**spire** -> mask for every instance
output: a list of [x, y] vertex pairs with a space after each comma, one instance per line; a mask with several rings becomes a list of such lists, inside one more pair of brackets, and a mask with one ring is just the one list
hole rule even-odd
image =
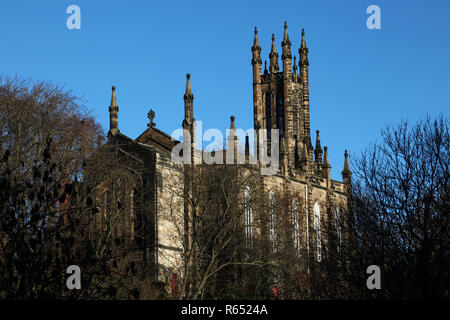
[[113, 136], [120, 132], [118, 128], [118, 115], [119, 107], [117, 106], [116, 95], [116, 87], [112, 85], [112, 88], [111, 103], [109, 107], [110, 119], [110, 128], [109, 133]]
[[301, 48], [306, 48], [305, 34], [304, 29], [303, 27], [302, 29], [302, 35], [301, 44]]
[[184, 99], [192, 98], [193, 99], [192, 89], [191, 88], [190, 75], [189, 72], [186, 76], [186, 87]]
[[265, 66], [264, 73], [265, 75], [268, 74], [267, 64], [267, 60], [265, 60]]
[[182, 123], [183, 131], [183, 141], [187, 143], [190, 142], [189, 152], [183, 155], [185, 161], [190, 161], [190, 165], [196, 163], [196, 159], [195, 140], [195, 120], [193, 114], [193, 103], [194, 97], [192, 92], [190, 79], [190, 75], [188, 72], [186, 75], [186, 87], [184, 97], [183, 95], [184, 100], [185, 114], [184, 119]]
[[254, 40], [252, 48], [252, 59], [251, 64], [252, 62], [253, 84], [253, 94], [254, 100], [253, 98], [254, 122], [254, 127], [256, 128], [261, 126], [263, 110], [262, 111], [262, 107], [261, 76], [261, 66], [262, 62], [261, 57], [261, 47], [259, 46], [258, 35], [258, 31], [255, 25], [254, 34]]
[[269, 53], [277, 53], [276, 49], [275, 38], [274, 34], [272, 34], [272, 41], [271, 52]]
[[254, 36], [254, 42], [252, 48], [252, 65], [259, 65], [259, 67], [262, 63], [261, 57], [260, 56], [261, 48], [259, 44], [257, 32], [257, 28], [255, 25]]
[[289, 39], [287, 28], [287, 23], [285, 20], [284, 27], [284, 34], [283, 41], [284, 43], [289, 42], [290, 42]]
[[302, 29], [302, 34], [301, 45], [299, 51], [300, 56], [299, 63], [300, 68], [302, 68], [302, 66], [307, 66], [309, 65], [308, 56], [308, 48], [306, 47], [305, 34], [304, 29]]
[[304, 29], [302, 29], [302, 37], [301, 46], [299, 50], [299, 68], [300, 66], [299, 75], [299, 81], [303, 90], [302, 108], [303, 110], [303, 126], [304, 134], [308, 140], [308, 149], [312, 150], [311, 138], [310, 129], [310, 116], [309, 93], [309, 79], [308, 70], [309, 66], [308, 55], [308, 48], [306, 47], [305, 34]]
[[115, 86], [112, 86], [111, 104], [111, 106], [117, 106], [116, 95], [116, 90]]
[[327, 186], [330, 187], [331, 185], [331, 165], [329, 164], [328, 155], [328, 149], [325, 145], [324, 150], [324, 155], [322, 168], [322, 174], [327, 180]]
[[254, 42], [252, 47], [252, 51], [261, 50], [260, 45], [259, 47], [258, 34], [257, 28], [255, 25], [254, 34]]
[[279, 71], [278, 60], [278, 54], [276, 50], [275, 39], [275, 37], [273, 33], [272, 35], [272, 45], [271, 50], [269, 56], [270, 60], [270, 64], [269, 71], [272, 73], [276, 73]]
[[344, 169], [342, 173], [351, 173], [350, 169], [349, 168], [348, 155], [347, 150], [345, 150], [344, 157], [345, 157], [344, 164]]
[[318, 129], [316, 132], [316, 144], [314, 153], [315, 155], [315, 161], [319, 163], [323, 162], [322, 161], [322, 154], [323, 152], [321, 146], [319, 133], [321, 132]]
[[331, 166], [328, 159], [328, 149], [326, 145], [324, 148], [323, 166], [324, 167], [331, 168]]
[[[290, 51], [291, 43], [289, 39], [287, 28], [287, 24], [285, 20], [284, 29], [284, 35], [282, 43], [281, 42], [282, 48], [282, 60], [288, 59], [292, 59], [291, 50]], [[289, 63], [289, 69], [290, 67], [290, 61]]]
[[186, 76], [186, 87], [184, 96], [185, 112], [185, 118], [183, 122], [183, 127], [185, 127], [185, 124], [189, 126], [192, 125], [193, 121], [194, 121], [193, 114], [193, 103], [194, 97], [192, 92], [190, 79], [190, 75], [189, 72]]
[[351, 177], [352, 173], [349, 168], [348, 154], [346, 149], [345, 151], [344, 156], [345, 157], [344, 164], [344, 170], [342, 171], [343, 181], [346, 184], [351, 185]]

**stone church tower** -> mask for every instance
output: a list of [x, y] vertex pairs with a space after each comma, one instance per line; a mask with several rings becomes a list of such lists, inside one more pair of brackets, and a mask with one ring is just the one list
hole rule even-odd
[[[304, 242], [319, 262], [321, 258], [320, 225], [330, 219], [336, 219], [340, 215], [350, 213], [349, 204], [349, 194], [351, 183], [351, 173], [348, 161], [348, 154], [345, 150], [345, 164], [342, 172], [343, 182], [332, 180], [327, 146], [322, 147], [318, 129], [316, 133], [315, 147], [313, 147], [310, 129], [309, 72], [308, 49], [303, 28], [297, 56], [291, 52], [291, 43], [286, 22], [281, 43], [281, 72], [275, 37], [272, 33], [269, 66], [264, 60], [264, 70], [262, 70], [261, 48], [259, 43], [258, 32], [255, 26], [251, 62], [253, 73], [253, 109], [255, 130], [266, 129], [268, 141], [271, 139], [271, 130], [278, 129], [280, 133], [280, 168], [276, 174], [261, 177], [262, 184], [269, 194], [279, 194], [287, 192], [299, 195], [303, 200], [306, 223], [296, 233], [304, 235], [300, 241]], [[116, 99], [116, 88], [113, 87], [110, 107], [110, 126], [107, 145], [117, 150], [127, 162], [132, 174], [139, 177], [139, 181], [134, 188], [140, 191], [145, 201], [138, 214], [133, 212], [139, 207], [131, 207], [131, 216], [145, 217], [142, 222], [142, 244], [139, 248], [143, 253], [139, 259], [150, 266], [155, 279], [166, 284], [174, 272], [180, 274], [182, 269], [181, 254], [184, 245], [167, 236], [173, 228], [167, 218], [176, 209], [181, 221], [191, 214], [183, 197], [169, 198], [169, 191], [177, 188], [179, 196], [190, 189], [185, 186], [189, 172], [189, 166], [173, 163], [171, 157], [172, 149], [180, 142], [172, 140], [170, 135], [159, 130], [153, 121], [155, 114], [150, 110], [148, 128], [136, 139], [128, 137], [119, 131], [118, 114], [119, 110]], [[195, 141], [194, 96], [191, 85], [191, 76], [187, 73], [184, 97], [184, 118], [181, 123], [184, 130], [190, 134], [190, 157], [193, 163], [196, 156]], [[247, 157], [249, 152], [248, 136], [245, 142], [245, 152]], [[231, 129], [235, 130], [235, 117], [231, 117]], [[236, 149], [237, 143], [236, 136], [233, 141]]]
[[278, 129], [280, 134], [280, 169], [278, 174], [263, 177], [264, 185], [268, 192], [298, 194], [302, 195], [306, 213], [306, 223], [303, 227], [303, 231], [308, 248], [316, 249], [315, 257], [320, 261], [320, 238], [316, 238], [320, 231], [320, 225], [343, 214], [349, 214], [349, 195], [351, 183], [351, 172], [349, 167], [347, 149], [344, 154], [345, 158], [344, 170], [342, 172], [343, 182], [336, 181], [331, 179], [331, 167], [328, 156], [328, 146], [322, 148], [319, 129], [316, 131], [315, 148], [312, 143], [310, 128], [309, 71], [308, 49], [305, 37], [305, 32], [302, 28], [297, 67], [297, 57], [291, 53], [291, 43], [288, 32], [287, 24], [285, 21], [283, 38], [281, 42], [281, 54], [282, 69], [280, 72], [279, 59], [274, 34], [272, 34], [271, 49], [269, 55], [269, 67], [264, 60], [264, 71], [262, 71], [261, 49], [258, 37], [257, 28], [255, 27], [251, 62], [253, 70], [253, 97], [254, 129], [267, 129], [267, 140], [271, 139], [271, 130]]

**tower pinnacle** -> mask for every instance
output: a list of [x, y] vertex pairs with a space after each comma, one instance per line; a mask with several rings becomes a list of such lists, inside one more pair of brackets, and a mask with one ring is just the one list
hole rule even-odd
[[350, 185], [351, 183], [351, 177], [352, 173], [350, 170], [349, 166], [348, 155], [347, 150], [345, 150], [344, 157], [345, 157], [344, 164], [344, 169], [342, 172], [343, 182], [346, 184]]
[[291, 61], [292, 57], [291, 50], [291, 43], [289, 39], [287, 28], [287, 24], [285, 20], [284, 29], [284, 35], [282, 43], [281, 42], [282, 47], [282, 51], [283, 69], [283, 73], [284, 73], [286, 77], [291, 71]]
[[322, 151], [323, 153], [321, 146], [319, 133], [321, 132], [318, 129], [316, 132], [316, 144], [314, 153], [315, 155], [315, 161], [320, 164], [322, 163]]
[[276, 49], [275, 38], [274, 34], [272, 34], [272, 43], [271, 50], [269, 55], [270, 61], [269, 71], [272, 73], [276, 73], [279, 71], [278, 60], [278, 54]]
[[299, 51], [300, 56], [299, 63], [300, 68], [302, 68], [302, 66], [307, 66], [309, 65], [308, 56], [308, 48], [306, 47], [305, 34], [304, 30], [302, 27], [302, 32], [301, 45]]
[[261, 56], [260, 57], [261, 48], [259, 44], [257, 32], [257, 28], [255, 25], [254, 36], [254, 42], [252, 48], [252, 65], [259, 65], [259, 67], [262, 63]]
[[113, 136], [120, 132], [118, 128], [118, 115], [119, 107], [117, 106], [116, 95], [116, 87], [112, 85], [111, 103], [109, 107], [110, 119], [110, 128], [109, 133]]
[[194, 120], [193, 115], [193, 103], [194, 97], [192, 92], [190, 79], [190, 75], [189, 72], [186, 76], [186, 87], [184, 96], [185, 112], [185, 118], [183, 122], [183, 127], [185, 127], [185, 124], [189, 126], [191, 126], [192, 125]]

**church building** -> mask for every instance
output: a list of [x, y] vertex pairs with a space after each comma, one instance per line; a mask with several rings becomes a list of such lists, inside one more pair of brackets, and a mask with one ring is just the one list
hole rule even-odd
[[[318, 129], [315, 134], [315, 143], [313, 147], [310, 126], [309, 72], [308, 49], [303, 28], [297, 55], [291, 52], [291, 44], [286, 23], [281, 44], [281, 67], [274, 34], [268, 61], [262, 62], [258, 33], [255, 26], [251, 62], [253, 73], [253, 100], [254, 128], [257, 132], [263, 128], [270, 142], [273, 129], [279, 129], [280, 163], [278, 171], [274, 174], [262, 176], [261, 181], [270, 197], [287, 190], [303, 199], [304, 225], [296, 226], [298, 236], [297, 243], [304, 242], [319, 263], [322, 258], [322, 245], [321, 224], [328, 219], [337, 219], [344, 214], [350, 214], [349, 199], [351, 184], [351, 173], [346, 149], [344, 154], [345, 162], [342, 172], [342, 182], [331, 179], [330, 171], [332, 167], [329, 161], [327, 147], [322, 145]], [[107, 146], [114, 148], [120, 153], [132, 178], [133, 184], [129, 190], [124, 191], [131, 199], [130, 203], [137, 203], [136, 198], [142, 199], [141, 205], [131, 206], [129, 215], [135, 239], [132, 241], [140, 253], [136, 258], [148, 265], [155, 280], [167, 284], [174, 273], [181, 277], [183, 273], [183, 243], [171, 236], [176, 227], [173, 223], [175, 216], [182, 223], [188, 210], [183, 194], [185, 194], [186, 166], [172, 161], [172, 149], [181, 142], [175, 140], [168, 134], [158, 129], [154, 122], [155, 114], [151, 109], [148, 114], [149, 122], [146, 129], [136, 138], [128, 137], [119, 130], [119, 108], [116, 97], [116, 88], [112, 87], [111, 103], [109, 107], [110, 119]], [[179, 120], [182, 128], [195, 136], [194, 95], [191, 85], [191, 76], [187, 73], [184, 97], [184, 118]], [[248, 157], [250, 146], [246, 138], [245, 153]], [[192, 153], [195, 154], [195, 142], [193, 138], [191, 142]], [[235, 118], [231, 117], [231, 130], [235, 127]]]

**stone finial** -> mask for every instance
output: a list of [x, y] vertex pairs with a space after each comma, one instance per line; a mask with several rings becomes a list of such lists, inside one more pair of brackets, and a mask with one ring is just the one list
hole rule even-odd
[[151, 108], [150, 110], [147, 114], [147, 116], [149, 120], [149, 124], [146, 125], [149, 127], [155, 127], [156, 125], [156, 124], [153, 120], [155, 117], [155, 113]]

